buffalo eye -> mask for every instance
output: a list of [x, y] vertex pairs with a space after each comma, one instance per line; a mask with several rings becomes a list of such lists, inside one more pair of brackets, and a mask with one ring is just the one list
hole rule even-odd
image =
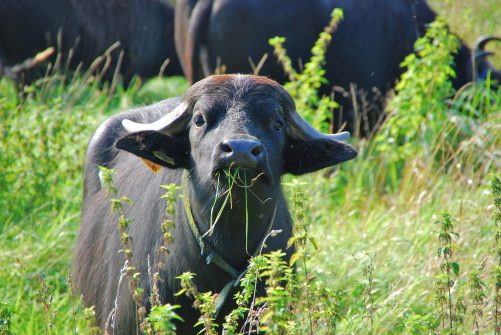
[[273, 128], [278, 131], [280, 131], [284, 126], [284, 125], [283, 121], [279, 120], [275, 120], [273, 123]]
[[193, 119], [196, 126], [199, 127], [203, 126], [205, 124], [205, 120], [202, 114], [196, 114]]

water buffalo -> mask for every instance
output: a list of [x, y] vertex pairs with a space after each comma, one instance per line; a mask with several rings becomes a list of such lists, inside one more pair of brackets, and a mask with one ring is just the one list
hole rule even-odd
[[[121, 113], [111, 118], [98, 128], [89, 144], [86, 160], [81, 226], [75, 253], [74, 278], [87, 306], [95, 305], [98, 323], [103, 327], [111, 314], [115, 313], [115, 334], [132, 334], [136, 332], [135, 307], [126, 283], [119, 286], [120, 271], [124, 264], [116, 216], [110, 216], [110, 203], [99, 179], [98, 164], [116, 170], [115, 185], [119, 194], [131, 197], [134, 203], [124, 214], [134, 222], [130, 228], [133, 253], [147, 298], [151, 291], [147, 262], [164, 264], [161, 273], [160, 301], [183, 305], [179, 311], [185, 322], [178, 325], [178, 334], [194, 334], [193, 326], [198, 317], [189, 298], [174, 295], [180, 288], [176, 276], [188, 271], [196, 274], [194, 281], [199, 291], [219, 292], [245, 269], [251, 253], [262, 246], [263, 239], [271, 229], [283, 232], [267, 241], [265, 251], [284, 249], [292, 232], [292, 224], [280, 183], [283, 173], [304, 174], [352, 159], [358, 154], [352, 147], [342, 142], [349, 135], [345, 133], [330, 135], [319, 133], [300, 117], [290, 96], [279, 84], [265, 77], [246, 75], [218, 75], [206, 78], [190, 87], [182, 99], [174, 98], [149, 106]], [[176, 202], [175, 228], [172, 233], [174, 240], [168, 247], [170, 253], [166, 255], [159, 253], [162, 237], [161, 225], [165, 217], [165, 202], [160, 184], [183, 184], [183, 199]], [[218, 213], [230, 184], [222, 171], [239, 172], [240, 182], [250, 186], [247, 200], [242, 185], [232, 188], [232, 206], [225, 206], [211, 234], [201, 237], [209, 228], [212, 213]], [[165, 167], [153, 174], [138, 157]], [[218, 317], [219, 325], [233, 305], [231, 301], [226, 301]], [[250, 228], [246, 231], [246, 209]]]
[[[15, 66], [33, 58], [38, 53], [50, 47], [54, 47], [56, 51], [49, 61], [54, 62], [59, 50], [66, 59], [70, 59], [70, 66], [75, 69], [81, 61], [85, 67], [90, 66], [95, 59], [103, 54], [117, 42], [121, 43], [110, 50], [111, 60], [105, 79], [112, 79], [117, 63], [126, 83], [135, 75], [147, 78], [158, 74], [163, 63], [169, 59], [165, 74], [174, 75], [182, 74], [175, 50], [174, 41], [174, 10], [167, 0], [78, 0], [74, 1], [62, 0], [2, 0], [0, 4], [0, 74], [12, 77], [19, 80], [30, 81], [44, 74], [45, 67], [41, 66], [36, 67], [37, 62], [26, 62], [27, 66]], [[121, 61], [119, 61], [121, 51], [125, 52]]]
[[[264, 54], [270, 55], [258, 72], [282, 83], [288, 79], [279, 63], [271, 56], [273, 51], [267, 40], [274, 36], [286, 36], [285, 47], [295, 66], [309, 59], [310, 50], [319, 34], [330, 20], [330, 12], [335, 8], [343, 8], [344, 18], [334, 34], [333, 41], [326, 56], [326, 74], [329, 84], [322, 88], [321, 94], [330, 94], [333, 86], [344, 92], [350, 92], [351, 88], [364, 92], [364, 99], [368, 101], [377, 100], [391, 89], [403, 71], [400, 65], [405, 56], [412, 52], [415, 40], [424, 34], [426, 25], [437, 17], [424, 0], [359, 0], [355, 1], [337, 0], [198, 0], [177, 0], [176, 5], [175, 26], [176, 48], [185, 74], [190, 82], [194, 82], [222, 67], [228, 73], [252, 73], [254, 65], [258, 64]], [[472, 51], [464, 43], [455, 59], [456, 78], [453, 85], [457, 88], [474, 79], [477, 71], [480, 79], [491, 69], [493, 78], [501, 81], [501, 72], [494, 70], [485, 57], [489, 54], [482, 50], [489, 39], [482, 39]], [[348, 130], [355, 131], [358, 123], [353, 112], [353, 96], [345, 94], [335, 98], [342, 105], [335, 113], [335, 130], [345, 123]], [[382, 110], [376, 106], [374, 113], [368, 115], [362, 130], [367, 130], [373, 127]], [[472, 63], [472, 52], [476, 57], [476, 72]]]

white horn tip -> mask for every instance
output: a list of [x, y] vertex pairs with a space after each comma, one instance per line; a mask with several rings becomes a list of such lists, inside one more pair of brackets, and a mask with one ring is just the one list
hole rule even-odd
[[338, 133], [330, 135], [329, 134], [329, 138], [333, 139], [333, 140], [342, 142], [347, 141], [350, 137], [350, 133], [346, 131]]
[[139, 124], [130, 120], [126, 119], [125, 119], [123, 120], [122, 121], [122, 125], [127, 132], [130, 133], [138, 132], [143, 130], [142, 124]]

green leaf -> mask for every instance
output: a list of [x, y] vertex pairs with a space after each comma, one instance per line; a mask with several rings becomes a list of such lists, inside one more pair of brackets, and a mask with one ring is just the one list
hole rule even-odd
[[453, 271], [453, 273], [457, 276], [459, 275], [459, 271], [460, 269], [459, 264], [455, 262], [451, 262], [450, 265], [450, 266]]
[[295, 262], [299, 259], [301, 255], [298, 253], [294, 253], [291, 257], [289, 263], [291, 267], [295, 264]]
[[180, 289], [176, 294], [175, 292], [175, 296], [179, 296], [185, 293], [186, 292], [186, 288], [184, 288]]
[[310, 237], [309, 236], [309, 240], [313, 246], [315, 250], [319, 250], [319, 248], [317, 243], [315, 239], [316, 238]]

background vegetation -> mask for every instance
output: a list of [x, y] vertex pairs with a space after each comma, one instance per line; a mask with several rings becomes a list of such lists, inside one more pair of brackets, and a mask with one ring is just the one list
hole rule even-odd
[[[262, 318], [272, 321], [267, 333], [331, 333], [348, 334], [499, 333], [499, 260], [500, 190], [493, 187], [494, 175], [501, 176], [501, 90], [496, 90], [488, 84], [470, 86], [454, 93], [448, 83], [450, 65], [448, 56], [454, 49], [454, 39], [445, 34], [439, 22], [427, 40], [422, 41], [425, 50], [434, 39], [441, 43], [424, 63], [411, 57], [406, 62], [419, 76], [404, 76], [395, 98], [389, 104], [390, 118], [376, 137], [370, 140], [352, 140], [360, 153], [357, 159], [336, 169], [302, 177], [283, 179], [297, 224], [296, 244], [300, 252], [297, 257], [297, 275], [291, 274], [275, 255], [257, 262], [253, 273], [269, 281], [268, 311]], [[53, 74], [25, 88], [22, 95], [17, 92], [13, 83], [5, 79], [0, 80], [0, 322], [0, 334], [50, 334], [93, 333], [92, 313], [81, 306], [77, 297], [72, 297], [70, 271], [73, 245], [78, 230], [82, 188], [83, 159], [87, 142], [95, 128], [110, 115], [127, 108], [180, 94], [187, 86], [182, 78], [154, 79], [142, 85], [138, 81], [125, 89], [99, 86], [90, 72], [69, 78], [58, 74]], [[442, 2], [431, 1], [455, 30], [470, 43], [480, 33], [500, 33], [501, 8], [494, 0]], [[285, 279], [296, 298], [281, 295], [277, 282]], [[160, 321], [170, 319], [160, 311], [157, 315]]]
[[[501, 26], [499, 23], [501, 19], [501, 8], [497, 0], [483, 0], [479, 1], [457, 0], [430, 0], [428, 1], [432, 8], [445, 17], [452, 30], [466, 42], [471, 46], [478, 36], [489, 34], [499, 36], [501, 33]], [[490, 50], [498, 50], [497, 55], [493, 57], [493, 61], [499, 69], [501, 63], [501, 53], [500, 55], [501, 46], [496, 46], [492, 45]]]

